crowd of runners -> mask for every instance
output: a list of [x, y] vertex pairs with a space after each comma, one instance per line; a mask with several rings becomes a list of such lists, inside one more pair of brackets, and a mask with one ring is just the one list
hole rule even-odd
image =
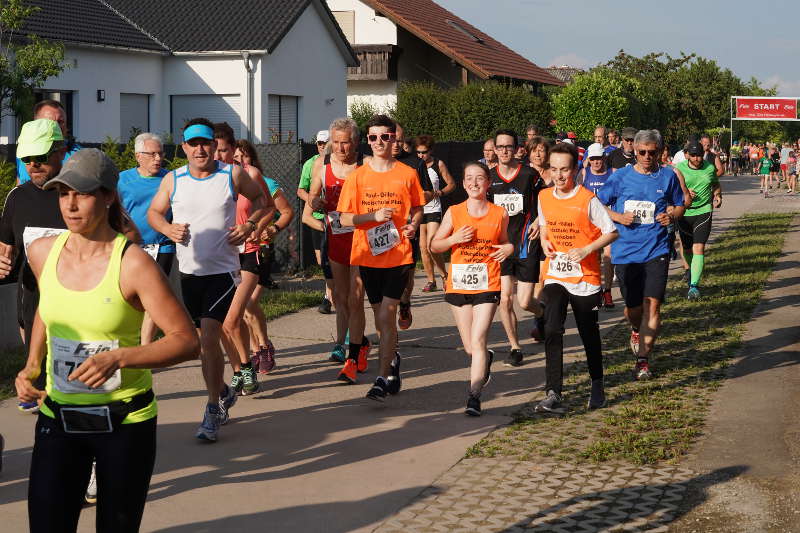
[[[338, 365], [335, 379], [353, 386], [368, 372], [373, 350], [377, 369], [364, 390], [367, 399], [382, 402], [403, 390], [398, 332], [413, 327], [411, 304], [416, 264], [421, 259], [427, 279], [421, 292], [443, 291], [469, 363], [464, 413], [479, 417], [482, 393], [490, 381], [495, 352], [487, 348], [487, 334], [498, 309], [507, 340], [506, 366], [520, 366], [524, 359], [518, 324], [532, 317], [531, 337], [544, 344], [546, 384], [535, 411], [561, 415], [564, 323], [570, 306], [585, 350], [591, 384], [588, 409], [606, 406], [599, 309], [616, 307], [610, 288], [618, 282], [630, 329], [632, 380], [652, 377], [651, 358], [659, 332], [670, 260], [682, 254], [688, 298], [698, 299], [714, 208], [721, 207], [723, 163], [706, 136], [692, 137], [671, 159], [659, 131], [596, 127], [592, 145], [579, 148], [575, 134], [563, 133], [550, 142], [532, 125], [523, 140], [513, 130], [500, 129], [484, 143], [483, 158], [464, 165], [462, 186], [467, 200], [449, 206], [444, 200], [458, 185], [446, 164], [434, 156], [435, 140], [428, 134], [406, 139], [402, 127], [384, 114], [371, 117], [365, 129], [370, 155], [360, 154], [361, 132], [352, 118], [338, 118], [316, 136], [319, 153], [304, 165], [297, 196], [304, 202], [302, 213], [293, 212], [294, 196], [265, 174], [254, 145], [235, 138], [229, 125], [197, 117], [183, 126], [181, 145], [189, 163], [173, 171], [164, 170], [164, 141], [153, 132], [135, 137], [136, 168], [118, 169], [101, 150], [81, 148], [68, 141], [64, 111], [58, 102], [44, 101], [34, 109], [34, 119], [24, 125], [18, 139], [19, 185], [8, 196], [0, 225], [0, 278], [19, 272], [19, 327], [30, 357], [15, 381], [22, 411], [39, 412], [30, 475], [29, 508], [31, 531], [75, 531], [83, 499], [98, 502], [98, 530], [137, 531], [141, 519], [155, 457], [156, 403], [150, 370], [199, 357], [207, 392], [195, 438], [215, 443], [238, 398], [259, 391], [259, 374], [268, 374], [277, 364], [260, 299], [270, 284], [270, 244], [298, 215], [311, 230], [317, 258], [326, 276], [326, 296], [318, 311], [336, 314], [336, 336], [327, 358]], [[375, 317], [377, 347], [375, 351], [365, 329], [365, 297]], [[180, 273], [180, 297], [174, 293], [167, 280], [174, 264]], [[224, 380], [226, 358], [232, 369], [231, 381]]]

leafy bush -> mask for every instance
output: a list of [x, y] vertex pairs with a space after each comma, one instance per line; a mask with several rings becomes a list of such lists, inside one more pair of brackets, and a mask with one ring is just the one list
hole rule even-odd
[[440, 141], [473, 141], [487, 139], [499, 128], [510, 128], [522, 134], [529, 123], [544, 125], [549, 123], [551, 112], [547, 99], [535, 95], [523, 87], [510, 86], [496, 82], [480, 82], [450, 89], [442, 89], [429, 82], [402, 83], [398, 91], [398, 101], [392, 115], [404, 128], [407, 135], [430, 134]]
[[350, 117], [356, 122], [361, 132], [366, 133], [365, 127], [370, 118], [379, 112], [377, 107], [367, 100], [361, 99], [357, 99], [352, 102], [349, 108]]
[[2, 203], [0, 203], [0, 215], [2, 211], [5, 204], [5, 199], [10, 192], [16, 185], [16, 166], [12, 163], [2, 160], [0, 163], [0, 199], [2, 199]]

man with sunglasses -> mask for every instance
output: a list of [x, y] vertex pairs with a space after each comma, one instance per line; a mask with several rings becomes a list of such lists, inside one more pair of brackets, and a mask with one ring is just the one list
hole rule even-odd
[[[65, 149], [62, 164], [81, 148], [75, 141], [68, 136], [67, 121], [66, 111], [61, 103], [55, 100], [48, 99], [38, 102], [33, 109], [33, 120], [44, 118], [52, 120], [58, 123], [64, 139]], [[31, 179], [27, 171], [25, 163], [17, 156], [17, 172], [18, 184], [23, 184]]]
[[[509, 367], [522, 365], [523, 355], [517, 332], [518, 319], [514, 310], [514, 293], [516, 284], [517, 301], [521, 307], [539, 317], [543, 316], [543, 308], [533, 296], [534, 285], [539, 281], [540, 249], [538, 238], [540, 228], [536, 222], [537, 215], [538, 193], [544, 186], [542, 179], [532, 167], [520, 164], [513, 158], [518, 144], [516, 134], [511, 130], [500, 129], [495, 133], [495, 146], [499, 165], [490, 171], [490, 187], [488, 193], [489, 200], [505, 208], [509, 216], [508, 229], [508, 238], [515, 248], [514, 254], [501, 263], [501, 291], [500, 312], [501, 320], [510, 344], [510, 352], [504, 364]], [[541, 322], [536, 329], [542, 331]]]
[[[326, 285], [323, 300], [318, 307], [318, 312], [322, 314], [332, 314], [333, 290], [334, 285], [332, 272], [326, 257], [322, 252], [324, 247], [325, 232], [322, 228], [325, 215], [323, 211], [312, 211], [311, 220], [304, 222], [309, 228], [316, 259], [323, 271]], [[320, 156], [324, 156], [329, 139], [329, 130], [320, 130], [316, 136], [316, 145], [318, 153], [304, 162], [299, 183], [296, 193], [298, 198], [305, 203], [309, 202], [309, 192], [311, 187], [312, 175], [315, 163]]]
[[[217, 150], [213, 124], [204, 117], [188, 121], [184, 127], [182, 148], [187, 157], [188, 164], [167, 174], [161, 183], [148, 211], [148, 221], [151, 227], [171, 239], [175, 244], [184, 303], [200, 333], [202, 370], [208, 394], [203, 420], [196, 433], [198, 439], [209, 442], [216, 442], [219, 427], [229, 420], [229, 409], [237, 402], [236, 390], [224, 384], [224, 355], [220, 345], [223, 333], [231, 337], [240, 333], [226, 320], [238, 284], [241, 280], [238, 247], [251, 235], [266, 212], [265, 196], [261, 188], [241, 167], [217, 161], [214, 157]], [[244, 223], [236, 224], [236, 205], [239, 194], [253, 202], [249, 217]], [[165, 216], [171, 209], [174, 222], [169, 222]]]
[[597, 196], [604, 205], [609, 206], [609, 212], [618, 229], [619, 237], [611, 246], [612, 259], [625, 303], [625, 315], [631, 325], [630, 347], [637, 359], [634, 370], [635, 378], [640, 380], [651, 378], [649, 361], [661, 324], [660, 309], [665, 297], [670, 255], [668, 226], [684, 214], [684, 192], [678, 177], [671, 167], [661, 166], [659, 160], [663, 144], [658, 130], [641, 130], [634, 137], [636, 163], [614, 172], [598, 191]]
[[[44, 191], [43, 186], [60, 172], [65, 150], [63, 133], [55, 121], [43, 118], [24, 124], [18, 138], [17, 155], [24, 165], [29, 180], [13, 189], [7, 197], [0, 224], [0, 279], [4, 279], [14, 272], [21, 272], [18, 287], [17, 309], [20, 332], [26, 346], [29, 345], [34, 318], [38, 307], [39, 293], [36, 279], [27, 262], [26, 251], [31, 242], [38, 238], [61, 233], [67, 228], [60, 213], [58, 193], [55, 189]], [[19, 404], [20, 411], [38, 412], [38, 404], [33, 402]], [[43, 391], [46, 372], [42, 371], [35, 386]]]
[[634, 138], [637, 132], [636, 128], [627, 127], [622, 129], [621, 133], [622, 139], [621, 146], [617, 149], [612, 151], [609, 155], [609, 161], [611, 168], [615, 171], [622, 168], [636, 163], [636, 159], [634, 151]]
[[380, 362], [379, 375], [367, 394], [367, 398], [383, 402], [388, 394], [396, 394], [400, 389], [400, 359], [396, 352], [397, 340], [396, 316], [400, 299], [406, 287], [409, 273], [414, 267], [410, 238], [415, 236], [422, 219], [422, 207], [426, 202], [416, 170], [398, 161], [393, 155], [393, 146], [396, 142], [396, 123], [385, 115], [375, 115], [367, 124], [367, 138], [373, 153], [372, 157], [349, 175], [342, 189], [337, 206], [342, 226], [355, 226], [349, 264], [358, 266], [366, 294], [374, 312], [375, 324], [380, 336]]

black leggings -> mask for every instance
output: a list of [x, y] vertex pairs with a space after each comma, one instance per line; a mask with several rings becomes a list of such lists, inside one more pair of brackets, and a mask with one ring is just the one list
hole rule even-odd
[[139, 530], [154, 464], [156, 447], [156, 418], [133, 424], [121, 424], [112, 433], [79, 435], [67, 434], [56, 420], [40, 413], [35, 430], [35, 442], [32, 455], [28, 496], [28, 512], [31, 533], [71, 533], [76, 531], [85, 493], [91, 472], [92, 461], [96, 459], [96, 472], [98, 493], [96, 527], [97, 532], [132, 533]]
[[570, 294], [564, 286], [556, 283], [545, 284], [543, 292], [546, 302], [544, 317], [545, 321], [546, 385], [545, 390], [553, 390], [561, 395], [563, 376], [563, 336], [568, 304], [571, 305], [576, 321], [579, 334], [584, 346], [589, 372], [592, 380], [603, 378], [601, 339], [598, 322], [598, 312], [601, 296], [599, 292], [589, 296], [578, 296]]

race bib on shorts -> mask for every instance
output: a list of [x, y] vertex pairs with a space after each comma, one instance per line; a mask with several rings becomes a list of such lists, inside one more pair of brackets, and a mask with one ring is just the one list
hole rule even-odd
[[367, 230], [367, 237], [372, 255], [375, 256], [382, 254], [398, 245], [400, 241], [399, 233], [392, 220], [391, 220]]
[[341, 234], [352, 233], [355, 228], [351, 226], [342, 226], [340, 218], [341, 217], [341, 213], [337, 211], [332, 211], [327, 213], [327, 221], [333, 235]]
[[90, 388], [82, 382], [77, 380], [69, 381], [67, 377], [88, 358], [99, 353], [110, 351], [119, 348], [119, 340], [99, 341], [75, 341], [52, 336], [51, 341], [52, 373], [53, 385], [59, 392], [70, 394], [99, 394], [108, 393], [121, 388], [121, 370], [117, 369], [112, 376], [97, 388]]
[[32, 242], [40, 238], [59, 235], [67, 230], [65, 229], [61, 229], [38, 227], [25, 227], [23, 231], [23, 245], [27, 256], [27, 249]]
[[159, 252], [160, 244], [144, 244], [139, 246], [149, 255], [155, 260], [156, 260]]
[[655, 209], [656, 207], [654, 202], [646, 201], [626, 200], [624, 204], [624, 212], [633, 212], [634, 218], [633, 223], [638, 224], [655, 224]]
[[494, 203], [505, 208], [509, 216], [514, 216], [523, 212], [523, 194], [515, 193], [513, 194], [494, 194]]
[[567, 278], [582, 277], [583, 275], [582, 268], [579, 262], [572, 261], [568, 256], [568, 255], [562, 252], [556, 252], [556, 255], [549, 260], [548, 271], [548, 275], [557, 278]]
[[484, 291], [488, 291], [488, 268], [486, 263], [475, 263], [473, 264], [452, 264], [452, 286], [454, 290]]

